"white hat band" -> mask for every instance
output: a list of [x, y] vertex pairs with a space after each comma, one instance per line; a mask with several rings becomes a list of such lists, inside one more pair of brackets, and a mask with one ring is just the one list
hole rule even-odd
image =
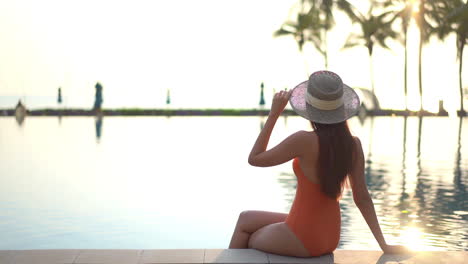
[[309, 93], [307, 91], [306, 101], [307, 103], [316, 108], [322, 110], [334, 110], [338, 108], [343, 105], [343, 96], [339, 97], [338, 99], [329, 101], [327, 100], [322, 100], [317, 98], [313, 96]]

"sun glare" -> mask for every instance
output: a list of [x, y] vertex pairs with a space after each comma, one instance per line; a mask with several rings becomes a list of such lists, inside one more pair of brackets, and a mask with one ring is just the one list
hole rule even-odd
[[419, 11], [419, 1], [415, 0], [410, 0], [409, 2], [412, 6], [412, 12], [413, 14], [417, 14]]
[[405, 247], [406, 247], [413, 251], [426, 251], [437, 250], [437, 249], [425, 243], [426, 237], [425, 238], [425, 233], [418, 228], [413, 226], [411, 226], [406, 229], [402, 230], [401, 237], [401, 241]]
[[407, 229], [402, 231], [401, 237], [404, 244], [407, 247], [411, 250], [418, 251], [426, 249], [423, 243], [422, 233], [418, 228], [414, 227], [410, 227]]

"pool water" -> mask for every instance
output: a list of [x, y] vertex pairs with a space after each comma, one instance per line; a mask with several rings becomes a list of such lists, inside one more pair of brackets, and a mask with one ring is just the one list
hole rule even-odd
[[[250, 167], [246, 160], [266, 117], [106, 117], [99, 119], [92, 117], [28, 117], [20, 124], [12, 117], [0, 117], [0, 249], [107, 248], [227, 248], [239, 212], [249, 209], [288, 212], [294, 197], [296, 182], [291, 162], [271, 168]], [[366, 157], [366, 180], [387, 242], [404, 244], [416, 250], [468, 250], [468, 206], [467, 202], [468, 168], [468, 119], [433, 117], [375, 117], [361, 121], [356, 118], [350, 120], [351, 131], [361, 139]], [[341, 249], [380, 249], [359, 211], [353, 203], [351, 191], [347, 190], [341, 200], [342, 216]], [[301, 117], [280, 117], [272, 135], [270, 147], [297, 130], [308, 130], [311, 126]]]

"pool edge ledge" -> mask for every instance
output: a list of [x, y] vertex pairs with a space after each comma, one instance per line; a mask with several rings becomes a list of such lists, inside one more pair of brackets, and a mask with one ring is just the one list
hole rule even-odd
[[421, 251], [403, 255], [397, 255], [385, 254], [381, 251], [363, 250], [337, 250], [330, 254], [319, 257], [305, 258], [299, 258], [275, 255], [252, 249], [35, 249], [31, 250], [0, 250], [0, 264], [30, 263], [120, 263], [124, 264], [155, 263], [192, 263], [196, 264], [203, 263], [274, 263], [278, 264], [285, 263], [385, 263], [391, 262], [416, 263], [463, 263], [468, 257], [468, 251]]

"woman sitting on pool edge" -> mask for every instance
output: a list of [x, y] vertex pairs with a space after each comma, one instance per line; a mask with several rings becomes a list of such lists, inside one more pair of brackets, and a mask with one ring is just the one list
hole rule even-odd
[[[339, 244], [341, 220], [339, 202], [347, 177], [352, 189], [354, 202], [358, 207], [384, 253], [403, 253], [407, 250], [401, 246], [393, 246], [386, 243], [377, 219], [373, 203], [367, 189], [364, 174], [364, 156], [359, 138], [351, 136], [346, 120], [355, 115], [360, 108], [360, 100], [354, 90], [345, 84], [337, 74], [329, 71], [320, 71], [312, 74], [307, 81], [302, 82], [292, 90], [278, 92], [274, 96], [269, 116], [252, 149], [248, 160], [251, 165], [261, 167], [275, 166], [293, 160], [293, 169], [298, 180], [296, 195], [289, 214], [260, 211], [244, 211], [240, 215], [228, 248], [252, 248], [276, 254], [300, 257], [319, 256], [333, 252]], [[291, 135], [273, 148], [266, 150], [275, 123], [289, 101], [294, 111], [311, 122], [314, 131], [299, 131]]]

